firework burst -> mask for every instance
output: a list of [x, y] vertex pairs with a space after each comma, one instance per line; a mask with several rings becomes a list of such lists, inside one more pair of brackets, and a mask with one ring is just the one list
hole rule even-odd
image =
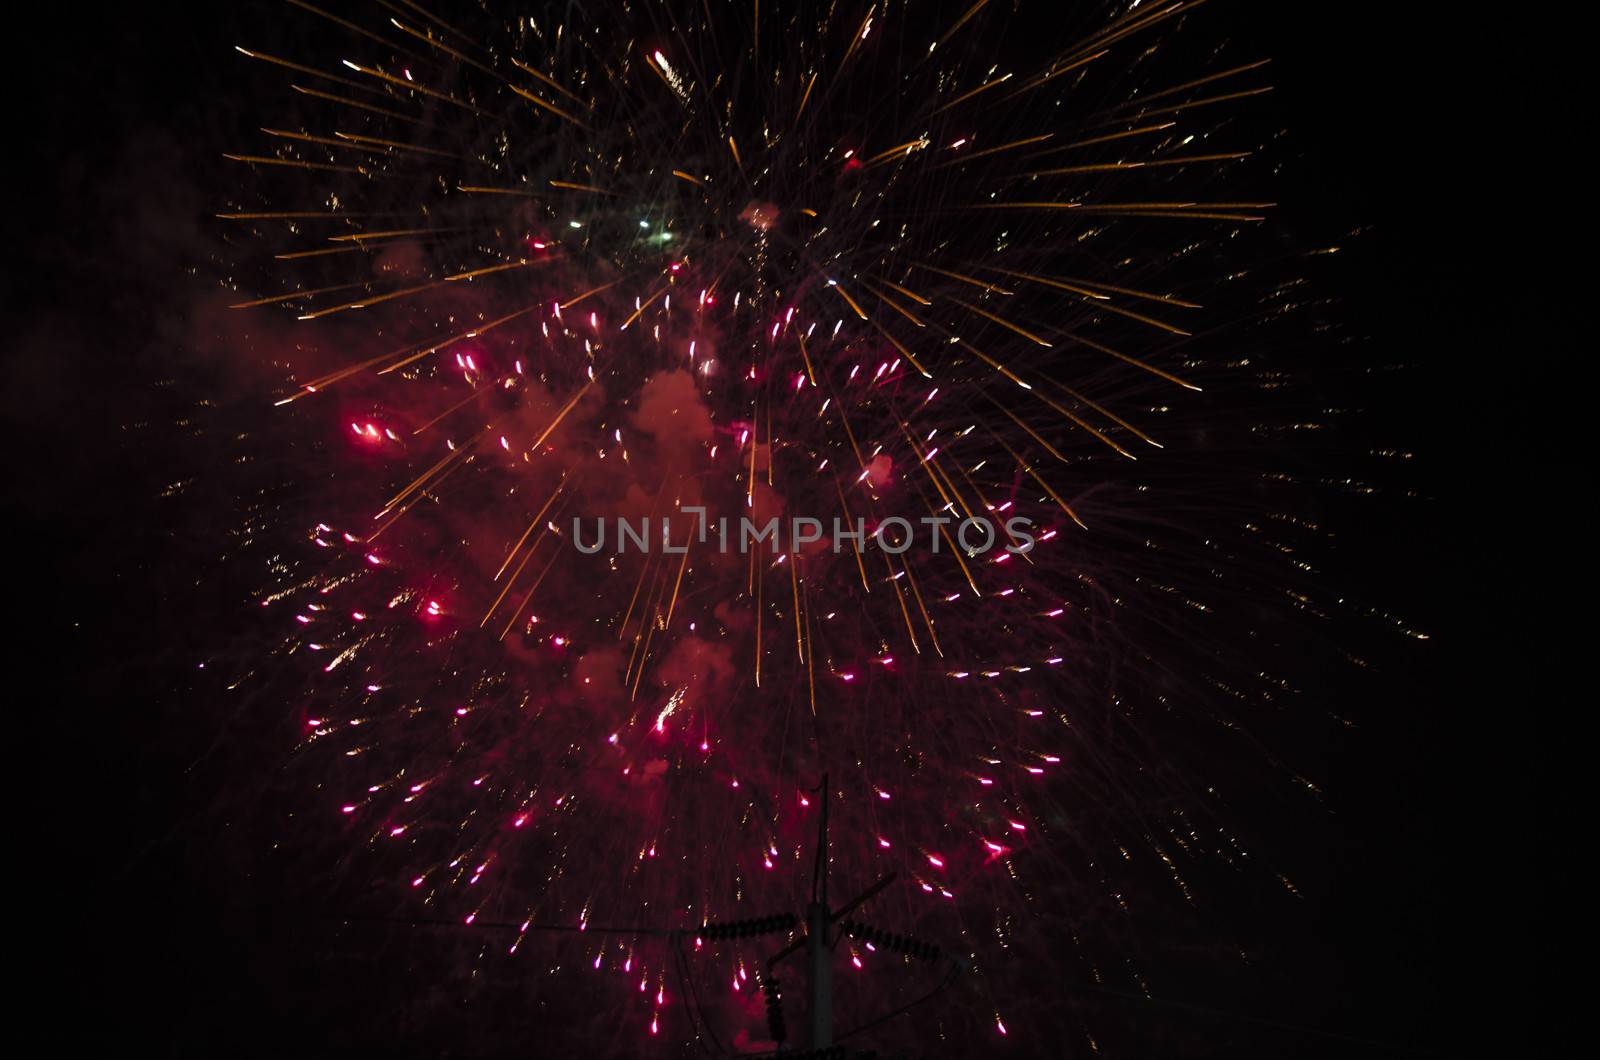
[[[1189, 45], [1192, 2], [1069, 11], [1046, 40], [1001, 4], [619, 4], [535, 17], [398, 4], [333, 12], [291, 0], [309, 36], [293, 55], [238, 48], [281, 85], [291, 113], [231, 153], [252, 176], [226, 213], [250, 289], [239, 307], [294, 318], [290, 384], [276, 401], [312, 435], [317, 464], [296, 510], [303, 534], [259, 596], [298, 712], [297, 764], [318, 828], [351, 842], [375, 908], [503, 929], [494, 974], [512, 975], [541, 928], [597, 929], [559, 942], [633, 998], [628, 1038], [764, 1040], [756, 946], [699, 938], [695, 927], [792, 910], [810, 885], [819, 800], [828, 798], [836, 889], [899, 874], [874, 915], [973, 960], [965, 1002], [931, 1022], [884, 1033], [1038, 1040], [1060, 1019], [1014, 998], [1036, 970], [1098, 979], [1107, 963], [1140, 989], [1134, 953], [1120, 950], [1127, 874], [1152, 874], [1184, 903], [1204, 876], [1248, 857], [1180, 749], [1287, 691], [1210, 615], [1252, 608], [1259, 626], [1292, 611], [1272, 508], [1257, 470], [1218, 442], [1253, 430], [1235, 417], [1266, 383], [1240, 383], [1254, 324], [1285, 304], [1230, 255], [1271, 207], [1242, 193], [1259, 143], [1231, 117], [1267, 89], [1262, 61]], [[798, 516], [863, 534], [730, 550], [706, 526]], [[862, 975], [863, 1018], [904, 1000], [872, 941], [841, 943], [841, 975]], [[675, 942], [599, 933], [600, 926], [646, 924], [687, 933]], [[916, 539], [900, 552], [873, 534], [898, 518]], [[619, 532], [595, 552], [573, 540], [605, 524]], [[970, 548], [978, 523], [999, 527], [995, 547]], [[626, 551], [617, 519], [646, 530]]]

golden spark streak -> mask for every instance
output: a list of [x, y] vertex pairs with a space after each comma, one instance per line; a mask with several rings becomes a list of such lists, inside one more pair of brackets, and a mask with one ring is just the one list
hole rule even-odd
[[[640, 625], [632, 640], [632, 648], [624, 679], [628, 682], [634, 678], [636, 662], [640, 669], [636, 672], [642, 675], [642, 669], [649, 656], [649, 647], [655, 631], [659, 630], [665, 633], [669, 624], [664, 620], [661, 609], [661, 603], [667, 571], [664, 559], [661, 564], [655, 565], [648, 602], [640, 612]], [[646, 569], [650, 571], [652, 564], [647, 562]], [[633, 690], [636, 694], [637, 681]]]
[[[995, 511], [995, 506], [967, 471], [958, 464], [957, 469], [967, 484], [987, 511]], [[1031, 548], [1016, 554], [1025, 562], [1032, 566]], [[1009, 539], [1014, 542], [1019, 540], [1018, 536], [1011, 531], [1007, 525], [1003, 523], [1001, 528], [1005, 531]], [[949, 475], [940, 468], [941, 472], [949, 480]]]
[[1033, 333], [1005, 319], [957, 298], [952, 297], [951, 301], [974, 313], [1000, 325], [1024, 337], [1045, 348], [1051, 348], [1051, 344]]
[[1105, 211], [1105, 213], [1131, 217], [1220, 220], [1247, 222], [1259, 222], [1265, 220], [1265, 216], [1224, 212], [1150, 211]]
[[525, 611], [534, 593], [560, 557], [561, 553], [558, 549], [551, 557], [512, 612], [511, 616], [497, 639], [503, 641], [515, 624], [518, 616]]
[[[1131, 459], [1137, 459], [1134, 455], [1114, 440], [1078, 416], [1044, 395], [1036, 389], [1032, 392], [1035, 397], [1118, 453]], [[989, 399], [1020, 427], [1048, 450], [1059, 460], [1067, 462], [1066, 458], [1000, 402], [991, 397]]]
[[[974, 514], [951, 482], [947, 491], [941, 480], [942, 472], [924, 452], [911, 434], [906, 424], [900, 423], [902, 433], [936, 490], [947, 505], [959, 505], [970, 518]], [[939, 525], [940, 533], [951, 546], [951, 553], [955, 558], [964, 576], [975, 595], [982, 596], [956, 542], [946, 533], [943, 525]]]
[[955, 22], [939, 39], [930, 50], [931, 51], [944, 44], [985, 6], [988, 0], [977, 0], [974, 4], [963, 14]]
[[1072, 291], [1085, 296], [1102, 297], [1097, 291], [1107, 291], [1128, 296], [1186, 308], [1203, 308], [1200, 304], [1177, 298], [1173, 296], [1116, 286], [1075, 277], [1047, 277], [994, 267], [995, 271]]
[[336, 131], [335, 136], [345, 140], [381, 145], [399, 151], [420, 153], [442, 158], [453, 159], [460, 158], [457, 154], [451, 152], [411, 145], [382, 138], [361, 134]]
[[995, 271], [1010, 276], [1065, 290], [1089, 299], [1106, 300], [1108, 296], [1086, 288], [1028, 273], [1014, 271], [993, 266], [988, 266]]
[[1138, 321], [1175, 335], [1186, 337], [1190, 336], [1191, 332], [1166, 323], [1157, 319], [1106, 302], [1099, 302], [1095, 304], [1098, 309]]
[[1149, 26], [1199, 6], [1205, 0], [1194, 0], [1193, 3], [1176, 3], [1166, 8], [1149, 13], [1136, 10], [1132, 11], [1091, 35], [1074, 54], [1079, 54], [1088, 48], [1111, 44]]
[[935, 651], [942, 659], [943, 655], [942, 648], [938, 641], [934, 625], [926, 609], [922, 595], [910, 563], [902, 563], [913, 595]]
[[[941, 498], [948, 504], [952, 504], [958, 507], [969, 517], [975, 516], [976, 512], [956, 486], [953, 480], [938, 461], [937, 454], [923, 452], [918, 443], [913, 442], [913, 450], [917, 452], [930, 472]], [[906, 429], [904, 424], [901, 429]]]
[[799, 120], [805, 109], [818, 76], [814, 71], [808, 81], [798, 108], [796, 112], [795, 121], [796, 125], [798, 125]]
[[412, 0], [398, 0], [408, 8], [452, 34], [482, 49], [482, 45], [473, 40], [469, 35], [446, 22]]
[[562, 189], [582, 191], [611, 196], [620, 194], [597, 186], [573, 182], [554, 180], [549, 180], [550, 187]]
[[794, 607], [794, 619], [796, 639], [797, 661], [804, 663], [806, 659], [802, 634], [802, 624], [800, 604], [800, 593], [797, 568], [800, 561], [798, 552], [792, 552], [789, 564]]
[[330, 242], [357, 242], [369, 239], [383, 239], [426, 234], [456, 232], [469, 230], [468, 226], [441, 228], [423, 227], [351, 233], [328, 237]]
[[248, 57], [312, 76], [333, 81], [364, 92], [371, 90], [360, 83], [337, 75], [328, 73], [236, 45], [235, 50]]
[[270, 165], [321, 171], [351, 173], [361, 175], [371, 175], [365, 170], [360, 168], [269, 157], [227, 153], [222, 156], [230, 160], [262, 165]]
[[871, 166], [883, 161], [888, 160], [897, 155], [903, 157], [927, 147], [929, 142], [923, 137], [918, 139], [894, 146], [865, 161], [864, 166]]
[[1023, 388], [1032, 391], [1032, 386], [1023, 380], [1003, 365], [963, 340], [958, 340], [959, 345], [975, 355], [1002, 375]]
[[890, 288], [910, 298], [923, 306], [931, 306], [933, 303], [929, 300], [904, 287], [880, 277], [881, 282]]
[[550, 506], [563, 491], [568, 476], [564, 473], [553, 492], [538, 512], [532, 519], [527, 529], [508, 553], [501, 567], [493, 577], [492, 581], [498, 581], [513, 558], [520, 549], [534, 529], [538, 525]]
[[310, 143], [383, 156], [391, 156], [394, 152], [388, 149], [341, 141], [337, 139], [309, 134], [276, 129], [263, 126], [260, 131], [272, 137]]
[[835, 283], [833, 287], [844, 299], [861, 320], [869, 320], [867, 315], [858, 304], [845, 289], [842, 285]]
[[[417, 494], [390, 512], [380, 513], [389, 517], [371, 533], [366, 536], [365, 541], [369, 543], [376, 541], [385, 531], [402, 517], [419, 501], [427, 496], [426, 490]], [[447, 477], [454, 467], [440, 476], [440, 481]]]
[[1169, 121], [1146, 126], [1102, 135], [1070, 143], [1040, 151], [1028, 156], [1030, 158], [1038, 158], [1076, 149], [1167, 130], [1175, 127], [1177, 123]]
[[231, 304], [229, 308], [237, 309], [248, 308], [287, 301], [291, 301], [299, 298], [365, 286], [359, 282], [304, 290], [260, 298], [250, 301]]
[[238, 212], [220, 213], [213, 215], [219, 219], [242, 220], [311, 219], [339, 220], [377, 216], [395, 216], [397, 212], [379, 213], [354, 213], [332, 212], [325, 209], [319, 210], [262, 212]]
[[1264, 94], [1272, 91], [1272, 85], [1259, 88], [1234, 92], [1191, 101], [1166, 107], [1140, 111], [1141, 116], [1151, 116], [1165, 114], [1176, 114], [1191, 109]]
[[817, 385], [811, 361], [805, 344], [804, 335], [798, 332], [796, 332], [797, 337], [808, 379], [813, 387]]
[[840, 62], [840, 70], [844, 67], [855, 53], [868, 32], [873, 18], [873, 7], [869, 7], [868, 11], [856, 33], [852, 37], [851, 42], [844, 56]]
[[1006, 103], [1055, 79], [1073, 71], [1108, 54], [1108, 50], [1102, 50], [1046, 72], [1023, 86], [1006, 98]]
[[1034, 469], [1030, 463], [1024, 459], [1002, 439], [990, 432], [992, 437], [1001, 444], [1016, 461], [1045, 491], [1072, 520], [1083, 529], [1088, 529], [1074, 511], [1049, 485]]
[[416, 437], [437, 424], [476, 399], [486, 392], [498, 386], [498, 382], [491, 382], [483, 385], [470, 392], [467, 396], [417, 428], [412, 433], [412, 437]]
[[473, 59], [464, 53], [446, 45], [429, 32], [408, 26], [397, 19], [391, 18], [389, 23], [403, 32], [426, 43], [429, 47], [449, 55], [459, 61], [467, 64], [509, 85], [505, 78], [492, 68]]
[[443, 278], [448, 282], [472, 279], [481, 276], [530, 266], [534, 263], [526, 259], [485, 267], [450, 275]]
[[1156, 319], [1110, 303], [1105, 295], [1044, 277], [1028, 274], [1010, 272], [1009, 270], [996, 269], [1007, 274], [1021, 277], [1046, 286], [1068, 291], [1092, 302], [1095, 308], [1141, 322], [1172, 334], [1187, 337], [1192, 334], [1185, 330]]
[[511, 61], [513, 66], [531, 75], [549, 87], [566, 96], [574, 102], [587, 107], [588, 103], [580, 97], [541, 71], [513, 57]]
[[463, 331], [438, 343], [423, 347], [380, 370], [377, 374], [384, 375], [399, 370], [448, 346], [462, 340], [477, 337], [506, 323], [541, 307], [545, 303], [539, 302], [524, 307], [495, 320]]
[[[641, 625], [633, 640], [633, 647], [625, 673], [625, 681], [633, 680], [635, 673], [635, 663], [639, 666], [638, 674], [642, 677], [643, 667], [649, 653], [649, 645], [657, 624], [655, 619], [659, 618], [659, 607], [664, 570], [664, 564], [657, 568], [648, 604], [641, 614]], [[637, 682], [634, 681], [630, 700], [637, 690]]]
[[963, 154], [959, 157], [934, 165], [930, 169], [941, 169], [963, 164], [977, 159], [1020, 147], [1027, 146], [1049, 140], [1053, 137], [1053, 132], [1014, 141], [1009, 143], [978, 151]]
[[904, 598], [904, 590], [899, 586], [894, 565], [890, 559], [889, 555], [886, 551], [881, 553], [889, 573], [888, 580], [895, 592], [903, 617], [909, 640], [914, 651], [920, 656], [921, 652]]
[[[339, 312], [368, 307], [440, 287], [469, 274], [460, 274], [427, 283], [325, 308], [300, 315], [299, 320], [312, 320]], [[370, 238], [391, 237], [431, 232], [450, 231], [447, 229], [421, 229], [401, 232], [359, 234], [332, 238], [339, 241], [359, 241]]]
[[519, 86], [510, 85], [511, 90], [519, 96], [572, 124], [587, 131], [590, 127], [575, 116], [544, 100], [532, 92]]
[[542, 529], [539, 537], [535, 539], [533, 546], [526, 552], [511, 577], [503, 587], [500, 593], [485, 614], [480, 622], [480, 629], [486, 625], [514, 586], [528, 563], [536, 553], [546, 534], [546, 530]]
[[978, 288], [990, 293], [996, 293], [1008, 296], [1014, 294], [1014, 292], [967, 275], [939, 268], [925, 263], [917, 262], [915, 266], [951, 278]]
[[1011, 80], [1014, 74], [1008, 73], [983, 84], [961, 95], [933, 111], [933, 116], [942, 113], [988, 90]]
[[1251, 152], [1222, 152], [1210, 154], [1171, 157], [1152, 160], [1091, 164], [1034, 171], [1016, 174], [1017, 178], [1033, 178], [1046, 176], [1069, 175], [1139, 169], [1166, 166], [1237, 160], [1248, 157]]
[[[655, 552], [647, 554], [646, 561], [641, 571], [627, 609], [618, 630], [618, 641], [622, 639], [629, 625], [634, 608], [637, 604], [640, 592], [651, 568], [655, 561]], [[652, 508], [652, 518], [654, 514], [654, 508]]]
[[529, 448], [537, 450], [564, 419], [586, 393], [593, 384], [594, 380], [590, 378], [567, 403]]
[[509, 195], [532, 198], [540, 198], [538, 194], [529, 190], [467, 185], [457, 185], [457, 190], [464, 193]]
[[423, 59], [421, 55], [399, 46], [393, 42], [356, 24], [343, 19], [302, 0], [287, 0], [290, 4], [340, 26], [348, 31], [376, 42], [387, 48], [391, 48], [417, 59]]
[[300, 389], [295, 393], [274, 403], [275, 406], [286, 405], [323, 389], [341, 380], [350, 377], [411, 347], [407, 346], [398, 351], [382, 354], [378, 356], [320, 377], [307, 384], [302, 384]]
[[564, 310], [580, 303], [593, 295], [600, 293], [613, 287], [623, 281], [619, 279], [590, 289], [559, 305]]
[[1188, 308], [1202, 308], [1202, 304], [1180, 299], [1175, 296], [1116, 286], [1078, 278], [1066, 277], [1066, 279], [1094, 288], [1128, 296]]
[[367, 248], [363, 245], [357, 246], [328, 248], [274, 255], [274, 260], [294, 260], [338, 254], [356, 252], [364, 252]]
[[1074, 399], [1091, 408], [1103, 416], [1127, 430], [1147, 443], [1157, 448], [1165, 448], [1136, 426], [1066, 385], [1052, 379], [1051, 383]]
[[[464, 457], [470, 450], [476, 439], [473, 439], [450, 451], [431, 466], [387, 502], [383, 507], [386, 512], [393, 509], [396, 505], [421, 488], [428, 480], [441, 471], [449, 464]], [[485, 432], [480, 432], [480, 437]]]
[[683, 555], [674, 585], [664, 621], [664, 629], [669, 629], [681, 586], [685, 573], [692, 543], [692, 534], [691, 540], [685, 544]]
[[[862, 556], [861, 545], [852, 535], [850, 539], [857, 564], [862, 584], [865, 591], [870, 594], [871, 590], [865, 571]], [[853, 531], [855, 527], [855, 522], [845, 498], [842, 488], [835, 475], [834, 479], [841, 508], [844, 512], [847, 524]]]
[[1201, 392], [1202, 388], [1174, 375], [1140, 360], [1073, 333], [1063, 330], [1060, 334], [1069, 339], [1078, 342], [1191, 390]]
[[975, 204], [968, 208], [979, 209], [1007, 209], [1020, 208], [1043, 209], [1071, 209], [1086, 213], [1103, 212], [1119, 212], [1132, 213], [1151, 210], [1174, 211], [1224, 209], [1262, 209], [1274, 207], [1275, 203], [1214, 202], [1208, 203], [1188, 201], [1105, 203], [1090, 203], [1047, 201], [1028, 201], [985, 204]]
[[920, 328], [925, 328], [927, 324], [885, 294], [869, 284], [863, 282], [863, 286], [870, 292], [890, 307]]
[[869, 321], [903, 356], [907, 358], [920, 375], [928, 379], [933, 378], [917, 359], [914, 354], [894, 336], [880, 323], [876, 320]]
[[352, 107], [415, 125], [428, 125], [419, 119], [402, 113], [322, 91], [291, 83], [290, 88], [295, 92]]
[[620, 327], [618, 331], [625, 330], [639, 318], [647, 308], [669, 288], [664, 284], [640, 304], [634, 312]]
[[441, 101], [446, 102], [480, 116], [488, 116], [481, 109], [457, 99], [447, 93], [432, 89], [410, 80], [392, 75], [375, 68], [364, 67], [349, 60], [342, 60], [346, 66], [359, 72], [404, 89], [418, 92]]
[[751, 447], [749, 469], [747, 480], [747, 509], [753, 510], [753, 498], [755, 482], [757, 452], [759, 448], [759, 404], [753, 411], [753, 419], [750, 440]]

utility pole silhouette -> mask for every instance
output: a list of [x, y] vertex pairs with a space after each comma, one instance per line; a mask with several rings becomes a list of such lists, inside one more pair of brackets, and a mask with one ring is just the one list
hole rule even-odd
[[[697, 929], [622, 926], [516, 923], [480, 920], [467, 922], [395, 917], [330, 916], [340, 922], [363, 921], [514, 931], [522, 935], [528, 931], [663, 938], [673, 945], [687, 937], [716, 941], [792, 932], [803, 923], [805, 934], [768, 959], [759, 980], [767, 1008], [768, 1028], [778, 1055], [797, 1060], [844, 1060], [845, 1050], [834, 1045], [832, 977], [833, 948], [845, 934], [908, 957], [931, 961], [947, 959], [955, 969], [971, 971], [971, 963], [938, 947], [845, 918], [886, 889], [899, 875], [890, 871], [838, 909], [831, 908], [828, 893], [829, 859], [829, 778], [824, 774], [819, 785], [821, 809], [810, 897], [802, 919], [791, 912], [735, 921], [707, 922]], [[786, 1050], [787, 1030], [775, 969], [779, 964], [804, 948], [808, 998], [806, 1050]], [[849, 1032], [853, 1034], [900, 1014], [931, 997], [931, 993]], [[775, 1052], [765, 1051], [745, 1056], [772, 1056]]]
[[[809, 1055], [832, 1055], [833, 1033], [832, 962], [834, 946], [842, 933], [870, 938], [907, 955], [931, 960], [943, 956], [938, 947], [882, 932], [844, 918], [888, 887], [898, 876], [892, 871], [836, 910], [830, 907], [828, 892], [829, 860], [829, 779], [824, 773], [820, 787], [821, 810], [810, 900], [805, 909], [805, 935], [768, 959], [762, 983], [767, 999], [770, 1030], [782, 1053], [785, 1038], [780, 996], [775, 987], [775, 966], [805, 947], [808, 1001]], [[842, 923], [836, 935], [833, 925]]]

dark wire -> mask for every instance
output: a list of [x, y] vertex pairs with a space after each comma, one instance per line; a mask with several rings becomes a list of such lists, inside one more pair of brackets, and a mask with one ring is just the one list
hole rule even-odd
[[879, 1017], [858, 1026], [843, 1034], [836, 1036], [835, 1041], [840, 1042], [879, 1025], [905, 1013], [913, 1008], [930, 1000], [949, 986], [955, 979], [960, 967], [953, 964], [944, 979], [928, 993]]
[[520, 923], [474, 920], [471, 924], [464, 921], [438, 918], [415, 918], [384, 916], [359, 916], [327, 914], [323, 919], [352, 923], [380, 923], [461, 928], [494, 929], [516, 931], [586, 934], [617, 934], [637, 936], [672, 937], [682, 935], [681, 930], [635, 927], [586, 925], [582, 926], [530, 923], [525, 926]]
[[[728, 1051], [716, 1035], [706, 1014], [689, 968], [687, 955], [682, 951], [681, 937], [673, 940], [671, 948], [675, 967], [686, 1002], [691, 1014], [691, 1023], [704, 1028], [704, 1039], [697, 1031], [696, 1040], [708, 1055], [729, 1056]], [[705, 1039], [709, 1039], [716, 1051], [714, 1055], [705, 1043]]]
[[700, 1052], [708, 1056], [714, 1056], [706, 1040], [707, 1036], [702, 1030], [702, 1014], [698, 1010], [690, 989], [682, 955], [675, 944], [672, 953], [673, 968], [680, 994], [683, 998], [685, 1010], [688, 1014], [694, 1040]]

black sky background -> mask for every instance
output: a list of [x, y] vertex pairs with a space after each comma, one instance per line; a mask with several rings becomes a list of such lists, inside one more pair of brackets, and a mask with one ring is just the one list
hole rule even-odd
[[[1321, 734], [1321, 775], [1336, 811], [1293, 856], [1317, 867], [1305, 919], [1277, 986], [1243, 1006], [1252, 1014], [1451, 1055], [1476, 1042], [1533, 1054], [1554, 1025], [1551, 1000], [1563, 913], [1561, 846], [1575, 837], [1559, 745], [1576, 738], [1580, 687], [1562, 680], [1578, 649], [1584, 526], [1561, 514], [1589, 483], [1579, 459], [1577, 348], [1556, 323], [1554, 292], [1582, 243], [1564, 192], [1569, 68], [1551, 57], [1550, 30], [1507, 17], [1456, 17], [1370, 5], [1239, 4], [1237, 33], [1274, 58], [1275, 99], [1302, 155], [1283, 197], [1291, 224], [1314, 238], [1372, 226], [1335, 275], [1352, 330], [1410, 369], [1385, 383], [1357, 425], [1362, 437], [1418, 453], [1406, 482], [1423, 501], [1372, 506], [1343, 556], [1342, 583], [1434, 635], [1426, 646], [1395, 648], [1375, 679], [1330, 674], [1321, 695], [1362, 697], [1361, 728]], [[27, 759], [13, 787], [15, 916], [38, 940], [19, 967], [53, 1010], [50, 1035], [63, 1045], [138, 1046], [154, 1055], [323, 1055], [361, 996], [318, 976], [323, 930], [296, 922], [267, 877], [244, 882], [182, 825], [204, 780], [187, 769], [215, 734], [193, 724], [195, 705], [173, 694], [172, 660], [190, 657], [205, 628], [193, 612], [238, 598], [224, 570], [205, 589], [174, 592], [206, 527], [161, 525], [152, 500], [193, 450], [125, 425], [171, 414], [183, 403], [152, 380], [205, 377], [219, 366], [165, 361], [190, 333], [185, 315], [208, 276], [183, 270], [205, 252], [214, 200], [203, 175], [231, 130], [250, 126], [250, 102], [237, 97], [231, 14], [226, 7], [61, 8], [27, 34], [8, 95], [25, 124], [9, 132], [5, 338], [6, 522], [14, 568], [11, 754]], [[1263, 1029], [1231, 1039], [1245, 1055], [1409, 1055]]]

